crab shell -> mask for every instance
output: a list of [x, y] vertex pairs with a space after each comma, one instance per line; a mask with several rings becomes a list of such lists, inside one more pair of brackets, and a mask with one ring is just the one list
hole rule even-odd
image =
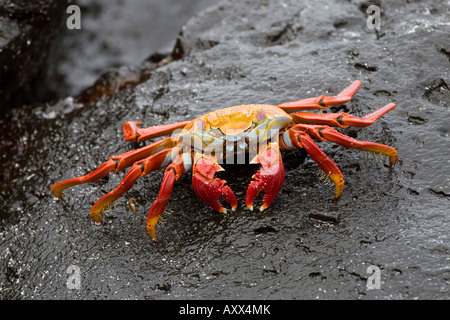
[[294, 123], [292, 117], [285, 111], [275, 106], [256, 104], [230, 107], [218, 110], [201, 116], [188, 123], [174, 139], [178, 139], [184, 150], [193, 150], [197, 153], [207, 154], [214, 157], [219, 163], [226, 158], [235, 154], [248, 153], [253, 153], [252, 159], [256, 156], [260, 147], [272, 142], [278, 144], [278, 134], [290, 125]]

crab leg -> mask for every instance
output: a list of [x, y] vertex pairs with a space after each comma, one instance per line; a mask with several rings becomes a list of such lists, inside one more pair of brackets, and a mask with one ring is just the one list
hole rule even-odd
[[193, 174], [193, 178], [192, 182], [193, 188], [197, 196], [207, 205], [219, 212], [226, 213], [226, 210], [218, 200], [220, 197], [231, 204], [232, 212], [237, 208], [237, 200], [233, 192], [230, 187], [226, 185], [226, 181], [218, 178], [214, 178], [216, 172], [224, 170], [213, 158], [204, 154], [197, 153], [194, 157]]
[[170, 159], [170, 153], [173, 149], [165, 149], [149, 157], [134, 163], [121, 182], [116, 188], [105, 195], [92, 206], [90, 212], [93, 221], [97, 223], [102, 223], [101, 213], [114, 201], [127, 192], [133, 185], [138, 178], [147, 175], [147, 174], [160, 168]]
[[287, 112], [290, 112], [308, 109], [324, 109], [330, 106], [339, 105], [348, 102], [360, 87], [361, 83], [358, 79], [342, 91], [336, 96], [328, 96], [322, 95], [317, 97], [304, 99], [296, 101], [288, 102], [277, 106]]
[[172, 163], [166, 168], [163, 179], [157, 199], [153, 203], [147, 216], [146, 223], [146, 228], [148, 233], [152, 240], [156, 241], [155, 227], [160, 217], [163, 212], [172, 193], [173, 189], [174, 182], [178, 180], [182, 174], [189, 170], [190, 170], [192, 162], [191, 155], [188, 153], [184, 153], [178, 155]]
[[389, 161], [391, 166], [397, 162], [398, 158], [398, 154], [395, 148], [381, 144], [376, 143], [372, 142], [360, 141], [347, 136], [327, 126], [311, 125], [307, 125], [299, 124], [291, 128], [291, 130], [297, 130], [305, 132], [310, 136], [314, 138], [319, 139], [323, 141], [331, 141], [336, 143], [347, 148], [362, 150], [368, 151], [385, 155], [389, 157]]
[[282, 137], [283, 145], [289, 148], [304, 148], [311, 157], [319, 166], [332, 181], [336, 184], [335, 193], [335, 197], [336, 199], [340, 197], [342, 193], [344, 186], [344, 178], [340, 170], [334, 162], [322, 151], [308, 134], [308, 133], [296, 130], [297, 126], [295, 126], [284, 133]]
[[62, 191], [68, 188], [81, 184], [94, 182], [102, 178], [110, 172], [114, 171], [116, 172], [130, 166], [137, 161], [155, 154], [160, 148], [170, 148], [174, 146], [176, 142], [171, 140], [171, 136], [162, 140], [153, 143], [138, 149], [129, 151], [120, 155], [110, 157], [109, 160], [101, 165], [95, 170], [84, 176], [69, 179], [58, 183], [51, 186], [52, 191], [55, 196], [62, 199]]
[[257, 156], [250, 163], [259, 163], [262, 168], [252, 177], [253, 179], [249, 185], [246, 195], [246, 205], [248, 209], [253, 210], [253, 201], [262, 189], [265, 193], [263, 200], [263, 204], [260, 208], [260, 211], [265, 210], [274, 200], [280, 191], [284, 181], [285, 171], [281, 159], [278, 143], [270, 143], [265, 149], [261, 150]]
[[180, 129], [186, 126], [190, 122], [188, 121], [181, 122], [175, 123], [162, 125], [145, 128], [138, 128], [138, 126], [144, 124], [141, 122], [137, 122], [129, 121], [124, 124], [123, 129], [124, 139], [125, 141], [140, 142], [153, 138], [165, 135], [171, 133], [177, 129]]
[[291, 115], [296, 123], [310, 124], [327, 125], [331, 126], [344, 128], [348, 126], [361, 127], [366, 127], [374, 123], [378, 119], [385, 114], [395, 108], [395, 103], [390, 103], [370, 114], [363, 117], [354, 116], [346, 113], [332, 113], [320, 114], [316, 113], [300, 112], [291, 114]]

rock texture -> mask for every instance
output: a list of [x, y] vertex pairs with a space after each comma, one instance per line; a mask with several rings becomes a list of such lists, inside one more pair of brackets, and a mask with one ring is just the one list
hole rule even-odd
[[[382, 11], [381, 29], [377, 32], [366, 27], [368, 1], [259, 1], [223, 1], [194, 16], [182, 29], [173, 51], [166, 62], [149, 68], [148, 79], [132, 87], [82, 103], [75, 103], [70, 99], [14, 111], [1, 120], [0, 239], [0, 298], [5, 299], [135, 299], [226, 298], [249, 299], [444, 299], [449, 297], [449, 209], [450, 189], [448, 161], [450, 157], [448, 120], [450, 116], [448, 3], [444, 1], [377, 2]], [[88, 172], [113, 155], [137, 147], [122, 141], [121, 126], [126, 120], [142, 120], [147, 126], [185, 120], [218, 108], [245, 103], [278, 103], [323, 94], [334, 95], [356, 78], [364, 83], [352, 102], [330, 110], [364, 115], [391, 101], [398, 107], [368, 128], [342, 130], [351, 137], [392, 145], [399, 150], [400, 162], [390, 170], [387, 163], [329, 143], [321, 143], [322, 148], [340, 167], [347, 181], [342, 199], [333, 201], [333, 189], [318, 178], [316, 164], [301, 152], [285, 153], [286, 180], [281, 193], [269, 209], [262, 213], [245, 211], [243, 204], [244, 193], [254, 167], [227, 167], [224, 176], [238, 196], [241, 205], [237, 212], [224, 215], [213, 212], [194, 196], [189, 174], [178, 180], [163, 223], [156, 228], [161, 242], [152, 244], [145, 231], [145, 216], [159, 189], [163, 172], [157, 172], [140, 181], [106, 213], [106, 226], [94, 226], [89, 217], [89, 208], [97, 199], [117, 185], [126, 172], [111, 174], [100, 182], [67, 190], [65, 203], [55, 199], [50, 192], [51, 183]], [[381, 289], [367, 289], [368, 269], [372, 264], [380, 269]], [[81, 289], [67, 288], [68, 268], [73, 265], [80, 267]], [[130, 211], [127, 199], [134, 199], [138, 212]]]
[[69, 1], [60, 1], [38, 0], [34, 1], [18, 0], [0, 0], [0, 110], [5, 111], [12, 108], [44, 99], [48, 93], [43, 80], [46, 76], [49, 65], [49, 56], [50, 50], [55, 40], [62, 30], [63, 17]]

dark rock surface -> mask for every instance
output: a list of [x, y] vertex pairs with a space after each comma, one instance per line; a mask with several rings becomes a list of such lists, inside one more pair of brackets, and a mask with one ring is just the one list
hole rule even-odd
[[[450, 148], [448, 120], [450, 116], [448, 7], [446, 1], [381, 2], [382, 16], [381, 30], [376, 32], [366, 27], [368, 1], [260, 1], [224, 1], [201, 12], [184, 26], [168, 63], [151, 69], [147, 80], [135, 86], [81, 105], [67, 99], [55, 103], [14, 111], [1, 119], [0, 240], [0, 299], [177, 299], [181, 298], [294, 299], [324, 298], [339, 299], [449, 299], [449, 254]], [[117, 185], [125, 173], [112, 174], [101, 182], [66, 190], [66, 204], [52, 197], [50, 185], [63, 179], [85, 174], [113, 155], [137, 147], [122, 141], [121, 126], [126, 120], [142, 120], [147, 126], [185, 120], [221, 107], [252, 103], [274, 104], [322, 94], [334, 95], [357, 78], [364, 83], [352, 102], [330, 110], [364, 115], [392, 101], [397, 108], [366, 129], [348, 128], [342, 131], [355, 138], [392, 145], [399, 150], [399, 163], [390, 170], [386, 163], [329, 143], [319, 144], [338, 165], [347, 180], [342, 198], [337, 202], [332, 199], [333, 189], [318, 178], [316, 164], [301, 152], [285, 153], [286, 180], [278, 199], [263, 213], [246, 211], [242, 198], [254, 167], [228, 168], [224, 175], [241, 201], [237, 212], [224, 215], [213, 212], [194, 196], [189, 173], [178, 181], [162, 224], [157, 227], [160, 242], [152, 244], [145, 231], [145, 216], [159, 189], [162, 171], [141, 180], [106, 213], [106, 225], [100, 228], [91, 222], [88, 209], [97, 199]], [[381, 288], [369, 290], [366, 285], [371, 264], [381, 269]], [[81, 289], [68, 289], [68, 267], [77, 265], [81, 272]], [[133, 213], [126, 203], [131, 197], [139, 210]]]
[[68, 1], [36, 0], [32, 1], [22, 0], [0, 0], [0, 110], [6, 111], [11, 108], [36, 101], [43, 101], [48, 94], [44, 81], [49, 64], [49, 50], [58, 36], [61, 32], [64, 14]]
[[165, 52], [170, 52], [182, 25], [195, 13], [218, 0], [190, 0], [188, 4], [182, 0], [156, 0], [134, 1], [111, 0], [107, 1], [78, 0], [74, 2], [79, 6], [82, 13], [81, 30], [66, 30], [58, 39], [58, 46], [53, 55], [54, 64], [49, 77], [49, 89], [56, 96], [77, 95], [83, 90], [90, 86], [103, 74], [112, 69], [127, 66], [139, 67], [154, 51]]

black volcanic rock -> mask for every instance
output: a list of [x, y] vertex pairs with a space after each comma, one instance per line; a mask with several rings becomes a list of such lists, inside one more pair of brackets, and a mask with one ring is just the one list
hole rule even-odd
[[63, 30], [64, 15], [69, 1], [35, 0], [31, 1], [23, 0], [0, 0], [0, 110], [5, 111], [11, 108], [44, 100], [47, 94], [45, 80], [49, 66], [49, 54], [55, 40]]
[[[448, 299], [449, 159], [449, 33], [447, 1], [378, 1], [382, 13], [381, 30], [368, 29], [366, 10], [371, 1], [223, 1], [194, 16], [182, 29], [171, 54], [150, 61], [140, 67], [150, 70], [143, 81], [81, 103], [69, 98], [57, 102], [16, 110], [1, 120], [0, 233], [0, 298], [5, 299], [229, 299]], [[284, 153], [286, 176], [283, 188], [274, 203], [263, 213], [247, 211], [243, 205], [246, 188], [255, 168], [251, 166], [227, 167], [223, 175], [237, 194], [240, 206], [236, 213], [223, 215], [213, 211], [197, 199], [191, 187], [191, 173], [183, 176], [176, 184], [162, 223], [156, 227], [160, 242], [152, 243], [145, 232], [145, 217], [158, 192], [162, 176], [162, 170], [138, 180], [133, 188], [105, 213], [105, 227], [93, 225], [88, 210], [97, 200], [120, 182], [126, 172], [113, 173], [96, 183], [65, 190], [65, 203], [54, 198], [50, 190], [50, 184], [91, 171], [110, 157], [138, 147], [123, 141], [121, 127], [127, 120], [142, 121], [148, 126], [186, 120], [219, 108], [241, 104], [262, 103], [275, 104], [324, 94], [333, 96], [357, 78], [364, 83], [351, 102], [324, 112], [345, 112], [362, 116], [390, 102], [395, 102], [398, 107], [366, 129], [346, 128], [342, 132], [355, 138], [391, 145], [399, 150], [399, 162], [391, 169], [387, 164], [356, 150], [348, 150], [330, 143], [319, 143], [325, 153], [337, 163], [345, 177], [346, 184], [341, 200], [333, 201], [333, 189], [318, 178], [318, 166], [301, 151]], [[82, 290], [68, 288], [66, 282], [72, 265], [79, 266]], [[371, 265], [380, 268], [381, 289], [366, 287]], [[139, 211], [132, 212], [126, 203], [132, 198]]]

